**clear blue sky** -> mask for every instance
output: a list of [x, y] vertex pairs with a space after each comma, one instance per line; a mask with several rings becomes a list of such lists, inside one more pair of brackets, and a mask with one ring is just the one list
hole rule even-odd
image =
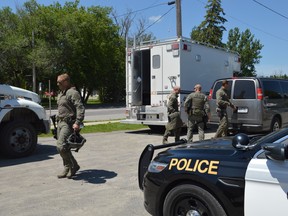
[[[287, 26], [288, 22], [288, 1], [286, 0], [231, 0], [222, 0], [222, 7], [226, 13], [225, 18], [229, 21], [225, 23], [226, 32], [223, 37], [223, 42], [227, 42], [227, 32], [237, 26], [242, 32], [249, 28], [255, 39], [259, 39], [264, 46], [261, 52], [262, 57], [260, 64], [256, 65], [257, 76], [267, 76], [277, 74], [288, 74], [288, 30]], [[176, 36], [176, 12], [175, 5], [168, 6], [166, 3], [172, 0], [85, 0], [81, 0], [80, 4], [87, 7], [93, 5], [108, 6], [114, 8], [118, 15], [123, 15], [129, 10], [138, 12], [135, 13], [136, 19], [143, 18], [147, 20], [147, 26], [152, 25], [146, 31], [151, 32], [159, 39], [163, 39]], [[207, 0], [182, 0], [182, 36], [189, 37], [191, 31], [194, 26], [198, 26], [204, 19], [206, 10], [205, 7]], [[22, 6], [25, 0], [0, 0], [0, 7], [8, 6], [15, 10], [16, 6]], [[57, 1], [51, 0], [37, 0], [38, 3], [46, 5], [52, 4]], [[152, 23], [161, 16], [163, 16], [156, 24]], [[65, 0], [58, 0], [59, 3], [64, 4]]]

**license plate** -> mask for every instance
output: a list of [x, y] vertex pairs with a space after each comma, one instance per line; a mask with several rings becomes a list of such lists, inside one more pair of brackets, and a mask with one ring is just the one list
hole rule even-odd
[[240, 113], [248, 113], [248, 108], [246, 107], [238, 107], [238, 108], [237, 112]]

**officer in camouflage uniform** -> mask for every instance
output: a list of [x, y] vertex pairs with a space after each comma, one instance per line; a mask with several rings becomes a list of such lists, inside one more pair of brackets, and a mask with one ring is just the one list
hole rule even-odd
[[194, 88], [194, 92], [188, 95], [188, 96], [185, 101], [184, 105], [185, 111], [186, 111], [188, 115], [187, 132], [187, 138], [188, 142], [193, 142], [193, 130], [196, 125], [198, 126], [199, 141], [200, 140], [204, 140], [204, 125], [205, 125], [203, 116], [204, 117], [209, 111], [209, 106], [207, 98], [205, 94], [201, 93], [202, 88], [200, 84], [196, 84]]
[[180, 140], [181, 128], [183, 124], [183, 123], [180, 116], [178, 100], [178, 95], [180, 92], [180, 87], [178, 86], [174, 86], [173, 89], [173, 91], [169, 97], [167, 108], [168, 114], [168, 122], [166, 126], [166, 129], [164, 134], [162, 143], [165, 144], [169, 143], [168, 142], [168, 137], [172, 134], [174, 133], [175, 138], [175, 142], [179, 141]]
[[76, 88], [71, 86], [70, 78], [68, 74], [63, 74], [58, 76], [57, 80], [57, 84], [60, 90], [57, 100], [58, 108], [58, 113], [57, 118], [58, 122], [57, 126], [57, 149], [63, 160], [64, 169], [63, 172], [56, 176], [59, 178], [72, 178], [80, 168], [77, 162], [73, 156], [70, 149], [65, 146], [67, 138], [75, 131], [79, 131], [81, 125], [84, 118], [85, 109], [81, 100], [80, 93], [76, 89]]
[[216, 110], [220, 120], [219, 126], [215, 134], [214, 138], [227, 136], [228, 132], [228, 117], [226, 109], [229, 105], [233, 110], [236, 110], [238, 108], [232, 104], [229, 99], [228, 92], [228, 90], [229, 84], [227, 80], [223, 80], [222, 82], [222, 86], [216, 93], [216, 102], [217, 108]]

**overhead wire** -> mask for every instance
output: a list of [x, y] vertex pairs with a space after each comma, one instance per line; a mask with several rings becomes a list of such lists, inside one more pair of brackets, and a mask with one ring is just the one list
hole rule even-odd
[[[115, 17], [119, 17], [132, 14], [135, 13], [136, 13], [147, 10], [153, 8], [164, 5], [168, 5], [172, 2], [164, 2], [166, 3], [162, 3], [150, 6], [142, 9], [137, 10], [130, 12], [120, 15], [119, 15]], [[174, 6], [172, 7], [166, 12], [157, 19], [143, 30], [137, 35], [140, 36], [142, 34], [148, 29], [154, 25], [165, 16], [176, 7]], [[134, 18], [136, 16], [135, 14]]]
[[254, 1], [256, 3], [269, 10], [282, 17], [288, 20], [288, 17], [278, 12], [263, 4], [255, 0], [251, 0]]
[[141, 9], [130, 12], [120, 15], [119, 15], [115, 17], [119, 17], [134, 13], [136, 13], [147, 10], [153, 8], [164, 5], [166, 5], [170, 2], [164, 2], [166, 3], [162, 3], [155, 5], [154, 5]]
[[165, 13], [157, 19], [143, 30], [139, 33], [139, 36], [149, 28], [152, 26], [165, 16], [173, 9], [176, 7], [174, 6], [171, 8]]
[[[248, 26], [258, 31], [270, 36], [286, 42], [288, 42], [288, 39], [283, 38], [278, 36], [265, 31], [257, 27], [251, 25], [245, 22], [230, 15], [229, 16], [229, 12], [227, 15], [227, 12], [225, 12], [226, 16], [227, 16], [237, 21], [238, 22]], [[204, 5], [205, 5], [207, 4], [200, 0], [196, 0], [199, 2], [203, 4]], [[259, 3], [256, 0], [251, 0], [256, 2]], [[276, 10], [275, 12], [277, 13]]]

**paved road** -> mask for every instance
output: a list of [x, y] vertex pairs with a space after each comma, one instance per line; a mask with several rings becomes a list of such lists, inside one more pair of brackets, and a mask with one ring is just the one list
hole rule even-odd
[[[147, 144], [160, 144], [162, 138], [162, 134], [151, 134], [149, 130], [141, 130], [137, 131], [125, 131], [105, 133], [84, 134], [88, 141], [85, 145], [78, 153], [74, 153], [82, 169], [78, 173], [74, 179], [57, 179], [55, 175], [62, 170], [61, 160], [55, 149], [55, 140], [52, 138], [40, 138], [37, 150], [32, 156], [25, 158], [11, 160], [0, 158], [0, 215], [7, 216], [69, 216], [73, 215], [90, 216], [149, 216], [143, 206], [143, 194], [138, 188], [137, 176], [138, 162], [139, 157], [142, 151]], [[214, 130], [206, 134], [206, 139], [214, 135]], [[195, 141], [198, 137], [199, 136], [195, 136]]]

